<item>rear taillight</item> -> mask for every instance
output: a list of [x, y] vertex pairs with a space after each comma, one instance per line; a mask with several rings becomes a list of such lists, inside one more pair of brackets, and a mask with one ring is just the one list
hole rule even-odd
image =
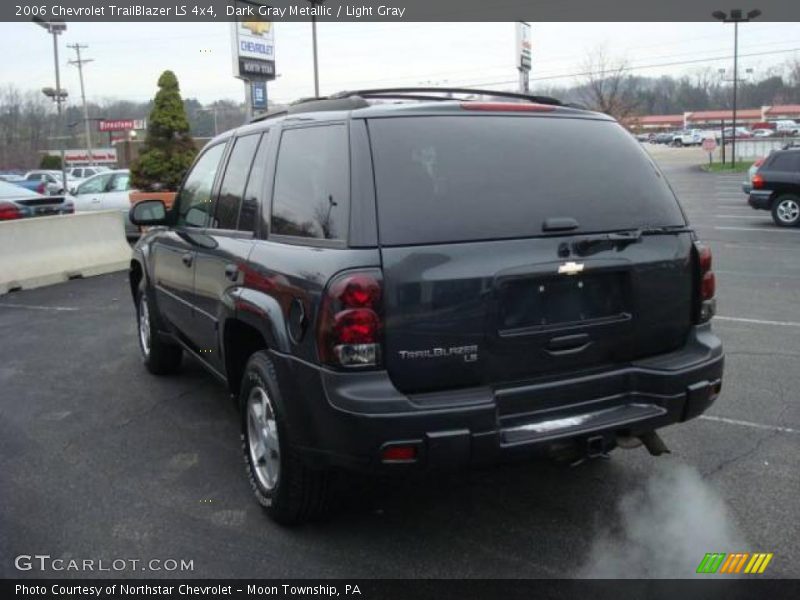
[[18, 219], [23, 217], [23, 212], [15, 204], [8, 202], [0, 202], [0, 221], [5, 220], [11, 220]]
[[322, 301], [317, 330], [317, 338], [320, 360], [325, 364], [340, 367], [372, 367], [380, 365], [383, 323], [382, 298], [382, 278], [379, 270], [348, 272], [336, 276], [329, 284]]
[[716, 284], [715, 275], [712, 269], [712, 253], [710, 247], [701, 243], [695, 242], [695, 249], [697, 257], [698, 297], [696, 322], [701, 323], [707, 322], [714, 316], [716, 308], [715, 294]]
[[764, 185], [764, 179], [760, 174], [756, 173], [752, 178], [751, 184], [754, 189], [763, 189]]

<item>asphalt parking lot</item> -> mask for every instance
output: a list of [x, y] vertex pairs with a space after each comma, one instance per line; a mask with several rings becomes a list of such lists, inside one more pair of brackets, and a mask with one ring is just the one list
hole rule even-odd
[[39, 553], [67, 559], [192, 559], [193, 572], [125, 571], [109, 575], [160, 577], [513, 577], [638, 576], [689, 577], [706, 552], [774, 552], [766, 577], [800, 577], [800, 321], [800, 229], [777, 230], [768, 213], [750, 210], [739, 187], [744, 175], [708, 175], [697, 170], [701, 150], [649, 147], [672, 183], [700, 237], [712, 243], [720, 304], [714, 326], [727, 348], [726, 374], [722, 396], [704, 417], [661, 432], [673, 454], [653, 459], [644, 449], [614, 451], [610, 460], [595, 460], [573, 468], [544, 462], [509, 465], [493, 470], [373, 486], [350, 486], [331, 521], [288, 530], [271, 523], [251, 497], [239, 451], [239, 416], [223, 388], [191, 360], [177, 377], [157, 378], [147, 374], [140, 362], [126, 274], [120, 273], [0, 296], [0, 573], [4, 576], [92, 575], [86, 573], [20, 572], [14, 569], [14, 556]]

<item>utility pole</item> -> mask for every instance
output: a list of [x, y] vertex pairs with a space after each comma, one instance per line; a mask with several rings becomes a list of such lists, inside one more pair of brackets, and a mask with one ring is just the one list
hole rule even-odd
[[312, 15], [312, 36], [313, 58], [314, 86], [314, 96], [319, 98], [319, 85], [318, 62], [317, 40], [316, 17]]
[[[213, 117], [213, 130], [215, 138], [218, 134], [218, 117], [217, 119], [218, 106], [215, 105], [210, 107], [197, 109], [198, 112], [207, 112], [212, 113]], [[249, 103], [249, 98], [245, 100]]]
[[739, 22], [737, 19], [734, 23], [734, 67], [733, 76], [734, 80], [733, 87], [732, 124], [732, 168], [736, 169], [736, 159], [737, 119], [737, 98], [738, 76], [738, 26]]
[[90, 165], [94, 164], [92, 147], [90, 121], [86, 99], [82, 65], [93, 61], [93, 59], [81, 59], [80, 51], [89, 47], [75, 42], [75, 44], [68, 44], [67, 47], [75, 50], [77, 59], [68, 63], [78, 67], [83, 108], [84, 117], [87, 157]]
[[318, 58], [317, 37], [316, 14], [316, 9], [323, 4], [326, 0], [306, 0], [311, 4], [312, 12], [311, 18], [312, 34], [313, 69], [314, 81], [314, 96], [319, 98], [319, 79]]
[[251, 87], [251, 80], [244, 80], [245, 104], [245, 123], [249, 123], [253, 117], [252, 105], [251, 96], [252, 92]]

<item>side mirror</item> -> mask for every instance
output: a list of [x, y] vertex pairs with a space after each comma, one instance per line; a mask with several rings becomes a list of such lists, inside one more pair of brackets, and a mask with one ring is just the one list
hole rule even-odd
[[145, 226], [166, 225], [167, 215], [165, 204], [162, 200], [154, 199], [140, 201], [133, 205], [129, 212], [130, 221], [135, 225], [140, 226]]
[[69, 194], [72, 195], [76, 195], [77, 193], [77, 187], [73, 187], [69, 189]]

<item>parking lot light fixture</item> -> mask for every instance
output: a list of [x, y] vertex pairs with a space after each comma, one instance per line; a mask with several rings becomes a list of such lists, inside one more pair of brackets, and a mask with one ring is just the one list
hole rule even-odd
[[763, 13], [758, 9], [753, 9], [744, 14], [741, 9], [732, 9], [729, 14], [719, 10], [712, 12], [712, 17], [724, 23], [734, 23], [734, 61], [733, 84], [732, 121], [732, 155], [731, 166], [735, 169], [736, 161], [736, 139], [737, 97], [738, 75], [738, 24], [741, 22], [748, 22], [757, 18]]
[[[53, 36], [53, 45], [56, 85], [55, 89], [50, 88], [46, 88], [42, 91], [49, 97], [54, 99], [57, 105], [59, 136], [63, 133], [64, 128], [62, 104], [65, 100], [67, 94], [61, 89], [60, 80], [60, 74], [58, 54], [58, 36], [66, 30], [66, 23], [59, 21], [46, 21], [38, 17], [34, 17], [33, 22], [40, 26]], [[60, 151], [62, 182], [62, 188], [66, 194], [67, 188], [67, 180], [66, 173], [64, 139], [61, 135], [60, 147]], [[52, 95], [47, 92], [46, 90], [52, 90]]]

